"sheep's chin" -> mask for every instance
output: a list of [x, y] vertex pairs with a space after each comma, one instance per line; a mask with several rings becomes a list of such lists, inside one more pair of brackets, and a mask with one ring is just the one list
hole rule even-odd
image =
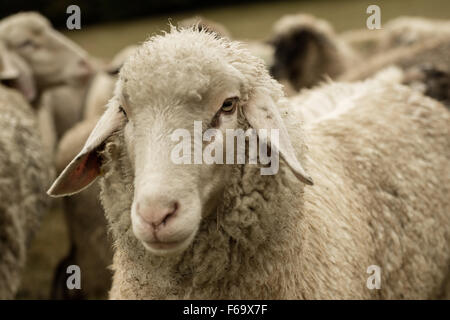
[[171, 256], [179, 254], [183, 252], [189, 247], [193, 240], [197, 231], [196, 230], [190, 234], [187, 238], [179, 242], [173, 243], [166, 243], [162, 242], [156, 243], [152, 243], [141, 240], [141, 242], [146, 250], [155, 255], [160, 256]]

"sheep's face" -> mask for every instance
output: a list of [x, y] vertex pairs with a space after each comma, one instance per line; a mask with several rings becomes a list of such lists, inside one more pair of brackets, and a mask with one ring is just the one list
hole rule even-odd
[[9, 49], [15, 52], [23, 58], [29, 66], [33, 72], [37, 85], [42, 89], [52, 86], [63, 84], [76, 84], [85, 82], [93, 72], [93, 68], [88, 61], [87, 53], [70, 40], [52, 28], [48, 21], [44, 18], [36, 14], [25, 14], [27, 13], [9, 17], [0, 24], [0, 36], [5, 42]]
[[[143, 78], [122, 78], [121, 105], [127, 117], [124, 132], [127, 153], [134, 170], [134, 198], [131, 210], [131, 219], [134, 234], [149, 251], [161, 255], [175, 253], [184, 249], [193, 241], [202, 217], [214, 211], [221, 197], [232, 166], [223, 163], [226, 159], [226, 129], [236, 129], [245, 125], [240, 112], [248, 94], [243, 85], [244, 78], [235, 70], [223, 63], [215, 63], [213, 67], [194, 70], [179, 70], [164, 76], [148, 75]], [[147, 86], [148, 81], [159, 77], [158, 94], [143, 94], [151, 85]], [[206, 158], [207, 154], [217, 156], [214, 161], [209, 162]], [[209, 133], [215, 136], [207, 138]], [[219, 152], [223, 160], [221, 164]]]
[[[135, 235], [149, 251], [159, 255], [175, 254], [182, 251], [192, 244], [203, 217], [214, 213], [223, 198], [224, 190], [236, 164], [238, 144], [234, 145], [235, 137], [225, 132], [230, 129], [245, 129], [249, 126], [257, 131], [261, 129], [276, 129], [280, 138], [271, 141], [272, 154], [280, 154], [299, 179], [307, 183], [312, 184], [297, 159], [275, 102], [282, 97], [281, 86], [268, 76], [262, 61], [252, 56], [236, 44], [203, 32], [184, 30], [170, 33], [163, 37], [157, 37], [140, 48], [122, 67], [114, 94], [105, 113], [100, 120], [80, 153], [63, 172], [49, 191], [52, 196], [74, 193], [86, 187], [100, 172], [98, 158], [95, 151], [101, 148], [106, 138], [117, 130], [123, 130], [124, 146], [134, 178], [134, 191], [132, 204], [130, 208], [132, 229]], [[261, 141], [269, 139], [258, 135]], [[230, 151], [234, 155], [227, 161]]]

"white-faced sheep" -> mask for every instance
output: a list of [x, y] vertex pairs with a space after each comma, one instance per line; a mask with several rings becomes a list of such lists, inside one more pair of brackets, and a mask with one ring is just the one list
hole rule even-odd
[[[311, 87], [328, 77], [334, 78], [341, 74], [351, 66], [359, 61], [356, 55], [346, 43], [340, 40], [328, 22], [309, 15], [301, 14], [294, 15], [286, 15], [276, 22], [271, 40], [270, 41], [274, 47], [274, 54], [273, 63], [271, 67], [271, 73], [279, 81], [284, 82], [296, 92], [305, 87]], [[289, 93], [293, 90], [286, 90]]]
[[[317, 88], [329, 99], [345, 87], [348, 93], [343, 111], [328, 119], [309, 126], [304, 136], [301, 120], [292, 114], [279, 84], [269, 76], [262, 62], [236, 43], [194, 30], [172, 30], [167, 35], [154, 37], [144, 43], [122, 68], [114, 97], [80, 153], [63, 172], [49, 191], [50, 195], [72, 194], [86, 187], [100, 175], [101, 198], [115, 242], [113, 286], [109, 296], [114, 299], [155, 299], [178, 298], [214, 299], [227, 298], [329, 298], [432, 298], [443, 294], [444, 281], [448, 281], [450, 252], [450, 175], [450, 113], [439, 103], [407, 87], [368, 80], [362, 91], [350, 84]], [[194, 121], [202, 121], [202, 134], [207, 129], [216, 128], [218, 150], [226, 144], [227, 138], [221, 139], [218, 130], [255, 128], [261, 141], [270, 141], [272, 153], [279, 152], [281, 160], [278, 174], [261, 175], [262, 164], [206, 165], [175, 164], [171, 159], [181, 140], [173, 139], [174, 129], [184, 129], [195, 138]], [[367, 289], [367, 268], [372, 265], [381, 267], [381, 290]], [[263, 129], [278, 129], [279, 139], [269, 139], [261, 134]], [[205, 148], [210, 144], [195, 139], [194, 148]]]
[[[82, 118], [82, 107], [89, 81], [97, 67], [94, 61], [82, 48], [54, 29], [46, 18], [36, 12], [25, 12], [12, 15], [0, 21], [0, 39], [6, 44], [7, 48], [15, 53], [24, 60], [32, 72], [36, 93], [33, 105], [37, 108], [43, 105], [50, 112], [54, 122], [56, 134], [55, 141], [61, 137], [64, 131]], [[44, 92], [44, 97], [40, 98]]]
[[[46, 187], [50, 185], [53, 173], [50, 158], [43, 148], [35, 112], [23, 96], [17, 91], [6, 87], [0, 84], [0, 225], [0, 299], [13, 299], [17, 291], [26, 259], [27, 249], [49, 204], [48, 198], [45, 193]], [[16, 82], [17, 87], [24, 89], [23, 94], [27, 94], [26, 84], [28, 80], [24, 79], [24, 74], [19, 67], [8, 59], [12, 56], [0, 44], [0, 81]], [[16, 56], [13, 61], [18, 61]]]
[[87, 53], [73, 42], [52, 28], [51, 24], [46, 18], [39, 14], [34, 12], [26, 12], [13, 15], [3, 19], [0, 23], [0, 37], [5, 43], [8, 48], [23, 58], [33, 71], [33, 75], [36, 81], [36, 86], [40, 89], [45, 89], [49, 87], [75, 82], [85, 81], [93, 72]]

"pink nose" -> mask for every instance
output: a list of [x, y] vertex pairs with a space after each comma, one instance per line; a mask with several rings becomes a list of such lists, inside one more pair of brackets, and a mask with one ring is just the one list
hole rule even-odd
[[138, 202], [136, 208], [137, 213], [143, 221], [149, 225], [152, 229], [157, 230], [162, 228], [173, 218], [174, 218], [178, 210], [179, 206], [178, 201], [147, 201], [143, 202]]

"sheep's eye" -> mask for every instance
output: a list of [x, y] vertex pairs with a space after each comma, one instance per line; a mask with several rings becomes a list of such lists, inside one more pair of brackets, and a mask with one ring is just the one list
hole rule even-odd
[[224, 101], [222, 105], [221, 110], [224, 113], [231, 114], [235, 111], [238, 100], [237, 96], [232, 98], [229, 98]]
[[29, 39], [28, 39], [18, 44], [20, 45], [16, 46], [19, 48], [24, 48], [28, 47], [33, 46], [33, 41]]
[[119, 106], [119, 111], [123, 113], [123, 114], [128, 120], [128, 116], [126, 112], [122, 106]]
[[107, 74], [113, 75], [117, 75], [119, 73], [120, 69], [121, 68], [116, 68], [106, 71], [109, 73]]

